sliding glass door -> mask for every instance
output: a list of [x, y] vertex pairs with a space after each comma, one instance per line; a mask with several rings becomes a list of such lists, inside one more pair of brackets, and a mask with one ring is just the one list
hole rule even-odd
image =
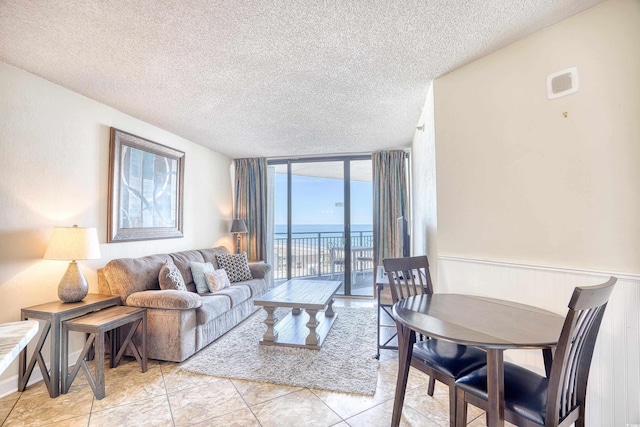
[[351, 264], [352, 278], [351, 295], [364, 296], [372, 296], [374, 279], [373, 272], [374, 268], [373, 261], [373, 200], [372, 173], [372, 163], [370, 158], [365, 160], [354, 160], [350, 162], [350, 171], [349, 190], [350, 208]]
[[338, 293], [345, 295], [373, 296], [373, 265], [372, 258], [373, 244], [371, 162], [370, 156], [352, 157], [282, 160], [269, 162], [272, 202], [274, 279], [276, 285], [292, 278], [304, 280], [338, 280], [343, 283]]

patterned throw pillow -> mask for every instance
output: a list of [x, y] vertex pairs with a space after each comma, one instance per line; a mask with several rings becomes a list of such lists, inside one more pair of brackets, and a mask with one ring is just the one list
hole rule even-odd
[[211, 263], [191, 262], [190, 265], [194, 282], [196, 286], [196, 291], [200, 294], [209, 292], [209, 288], [205, 276], [205, 272], [213, 272], [214, 268]]
[[176, 265], [167, 262], [163, 266], [160, 271], [159, 276], [159, 285], [162, 290], [176, 290], [187, 291], [187, 289], [183, 278], [179, 270]]
[[236, 282], [253, 279], [249, 267], [246, 253], [241, 254], [221, 254], [216, 256], [217, 261], [220, 268], [225, 270], [231, 283]]
[[210, 292], [215, 292], [231, 286], [230, 282], [225, 270], [219, 269], [212, 272], [205, 272], [205, 276]]

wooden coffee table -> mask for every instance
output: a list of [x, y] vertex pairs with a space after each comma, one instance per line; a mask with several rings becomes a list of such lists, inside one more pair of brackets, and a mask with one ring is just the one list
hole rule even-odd
[[[262, 306], [267, 313], [267, 317], [264, 322], [268, 328], [259, 344], [265, 345], [277, 345], [299, 347], [319, 350], [326, 336], [337, 316], [332, 308], [333, 298], [342, 283], [341, 281], [291, 279], [253, 301], [255, 305]], [[276, 307], [288, 307], [293, 309], [282, 320], [278, 321], [274, 317], [274, 311]], [[308, 318], [302, 315], [302, 308], [308, 313]], [[325, 312], [317, 313], [326, 308]]]

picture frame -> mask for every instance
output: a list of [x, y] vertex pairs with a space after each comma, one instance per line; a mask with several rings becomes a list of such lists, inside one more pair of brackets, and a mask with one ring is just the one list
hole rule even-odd
[[183, 237], [183, 193], [185, 153], [112, 127], [110, 133], [109, 182], [108, 230], [107, 243]]

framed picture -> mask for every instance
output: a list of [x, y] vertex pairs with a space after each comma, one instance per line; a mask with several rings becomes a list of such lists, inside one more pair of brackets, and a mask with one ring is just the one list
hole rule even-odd
[[162, 145], [111, 127], [110, 137], [109, 202], [107, 243], [115, 242], [175, 238], [183, 237], [183, 200], [184, 152]]

